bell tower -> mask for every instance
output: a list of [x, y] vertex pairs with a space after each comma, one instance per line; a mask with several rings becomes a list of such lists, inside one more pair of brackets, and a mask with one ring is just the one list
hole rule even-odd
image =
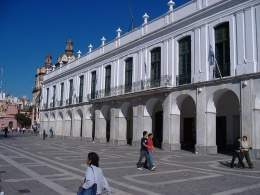
[[67, 39], [66, 45], [65, 52], [67, 56], [72, 56], [73, 54], [73, 43], [71, 39], [69, 39], [68, 41]]
[[50, 68], [52, 64], [52, 56], [49, 54], [48, 54], [45, 59], [45, 60], [44, 64], [46, 68]]

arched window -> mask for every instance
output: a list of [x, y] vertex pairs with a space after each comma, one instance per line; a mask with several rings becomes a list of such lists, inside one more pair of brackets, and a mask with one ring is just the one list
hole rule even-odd
[[150, 76], [151, 80], [151, 87], [156, 87], [160, 86], [161, 72], [161, 49], [162, 48], [158, 47], [151, 50], [151, 78]]
[[191, 81], [191, 36], [187, 36], [179, 40], [179, 78], [178, 83], [179, 85], [186, 84], [190, 83]]
[[226, 76], [230, 76], [230, 45], [229, 28], [229, 24], [230, 23], [226, 22], [219, 25], [218, 25], [214, 28], [215, 32], [215, 59], [216, 57], [215, 66], [216, 64], [215, 73], [215, 77], [218, 78], [221, 76], [223, 77]]
[[131, 92], [132, 88], [132, 80], [133, 64], [133, 59], [131, 56], [129, 59], [128, 57], [125, 61], [125, 92]]

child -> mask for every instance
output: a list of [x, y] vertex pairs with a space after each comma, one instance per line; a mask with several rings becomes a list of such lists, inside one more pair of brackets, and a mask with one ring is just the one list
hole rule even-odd
[[147, 146], [149, 158], [151, 166], [151, 170], [154, 170], [155, 169], [155, 165], [153, 157], [154, 148], [153, 141], [153, 134], [151, 133], [149, 133], [148, 136]]

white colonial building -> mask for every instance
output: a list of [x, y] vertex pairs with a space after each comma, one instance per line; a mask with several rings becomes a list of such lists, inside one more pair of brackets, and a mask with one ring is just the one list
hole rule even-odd
[[79, 137], [117, 144], [134, 144], [139, 143], [143, 130], [154, 132], [156, 147], [173, 150], [186, 149], [202, 153], [214, 153], [225, 151], [234, 141], [237, 136], [247, 135], [253, 147], [253, 153], [256, 157], [260, 157], [260, 0], [194, 0], [173, 10], [174, 2], [168, 1], [169, 12], [150, 22], [148, 14], [144, 14], [142, 26], [122, 35], [118, 28], [116, 38], [107, 44], [103, 36], [101, 46], [93, 51], [90, 44], [88, 53], [64, 65], [62, 63], [45, 75], [41, 108], [41, 128], [47, 130], [51, 128], [55, 131], [56, 135]]

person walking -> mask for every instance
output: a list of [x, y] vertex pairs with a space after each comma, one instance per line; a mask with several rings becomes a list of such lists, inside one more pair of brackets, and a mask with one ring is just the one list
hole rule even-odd
[[249, 149], [253, 149], [249, 146], [247, 139], [247, 136], [243, 136], [242, 138], [241, 145], [242, 146], [241, 149], [241, 153], [243, 154], [242, 159], [242, 161], [244, 156], [246, 160], [249, 167], [249, 168], [253, 168], [253, 164], [250, 157], [249, 153]]
[[46, 137], [47, 137], [45, 129], [43, 131], [43, 139], [44, 141]]
[[245, 166], [242, 160], [241, 153], [241, 139], [239, 136], [235, 141], [233, 147], [234, 147], [233, 150], [233, 154], [230, 166], [232, 168], [234, 168], [234, 163], [236, 159], [237, 157], [239, 161], [238, 165], [242, 166], [244, 168]]
[[153, 133], [149, 133], [148, 135], [147, 146], [148, 151], [149, 159], [150, 162], [149, 162], [151, 166], [151, 170], [154, 170], [156, 168], [155, 165], [154, 159], [153, 156], [154, 151], [153, 138]]
[[[143, 131], [143, 137], [141, 139], [141, 145], [139, 159], [137, 163], [137, 169], [142, 170], [143, 170], [143, 166], [147, 164], [147, 168], [150, 169], [151, 167], [148, 153], [147, 142], [148, 133], [147, 131]], [[145, 157], [145, 163], [142, 163], [142, 162]]]
[[77, 195], [100, 195], [104, 193], [108, 194], [106, 195], [111, 195], [111, 190], [105, 177], [104, 176], [101, 168], [99, 168], [99, 156], [94, 152], [90, 152], [89, 154], [88, 152], [88, 157], [86, 161], [87, 167], [85, 174], [84, 182], [80, 185], [79, 190], [77, 193]]
[[53, 138], [54, 137], [54, 133], [52, 128], [49, 129], [50, 137]]
[[7, 137], [8, 133], [8, 127], [5, 127], [4, 130], [4, 137]]

